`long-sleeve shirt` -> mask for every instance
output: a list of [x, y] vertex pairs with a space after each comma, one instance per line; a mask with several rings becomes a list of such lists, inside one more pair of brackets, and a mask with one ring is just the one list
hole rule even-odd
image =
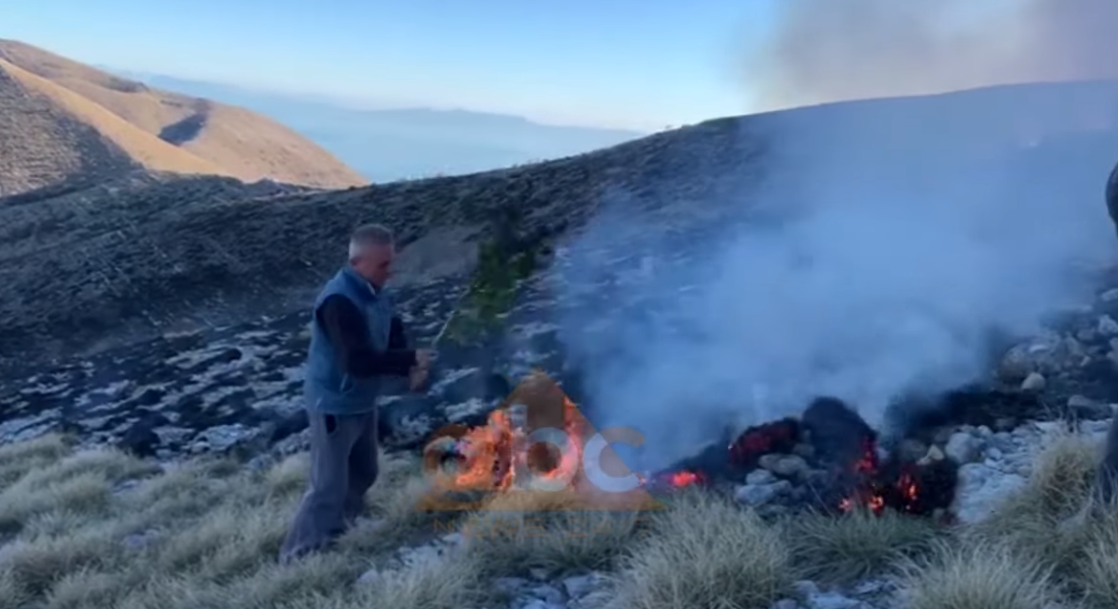
[[318, 320], [334, 345], [339, 364], [347, 373], [355, 377], [364, 378], [380, 375], [406, 376], [416, 363], [415, 349], [407, 349], [402, 320], [398, 316], [393, 318], [388, 350], [376, 352], [370, 341], [366, 322], [360, 310], [346, 296], [334, 295], [326, 298], [318, 310]]

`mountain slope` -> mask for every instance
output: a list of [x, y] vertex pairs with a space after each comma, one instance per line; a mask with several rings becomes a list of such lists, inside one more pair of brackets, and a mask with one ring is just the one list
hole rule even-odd
[[[448, 263], [459, 286], [472, 258], [469, 252], [493, 233], [492, 220], [511, 210], [522, 217], [517, 229], [531, 241], [561, 241], [591, 223], [603, 209], [646, 231], [702, 247], [708, 237], [703, 231], [733, 229], [724, 219], [760, 221], [795, 213], [796, 186], [816, 176], [794, 157], [814, 153], [813, 141], [834, 141], [833, 149], [849, 151], [833, 170], [857, 180], [881, 180], [883, 167], [906, 170], [902, 186], [944, 189], [983, 172], [1006, 176], [1002, 196], [1067, 201], [1104, 218], [1102, 195], [1106, 177], [1118, 154], [1118, 132], [1108, 118], [1118, 87], [1073, 83], [844, 104], [714, 120], [578, 156], [499, 171], [379, 185], [339, 192], [251, 192], [231, 179], [150, 177], [75, 191], [30, 205], [0, 204], [0, 362], [79, 352], [185, 326], [224, 325], [301, 310], [326, 276], [343, 260], [346, 234], [359, 222], [382, 221], [400, 232], [406, 259], [424, 248], [426, 263], [406, 264], [398, 276], [401, 285], [428, 281], [432, 266]], [[625, 248], [626, 238], [619, 234], [608, 240]]]
[[[255, 196], [223, 178], [146, 178], [130, 183], [110, 183], [25, 205], [0, 205], [0, 363], [9, 357], [24, 360], [125, 343], [142, 336], [201, 325], [222, 325], [262, 315], [280, 315], [303, 307], [322, 278], [334, 271], [345, 255], [345, 239], [356, 224], [375, 220], [393, 226], [405, 246], [396, 284], [424, 284], [439, 266], [438, 275], [459, 282], [472, 264], [474, 247], [492, 233], [491, 220], [512, 209], [526, 215], [518, 230], [538, 238], [550, 238], [584, 222], [592, 214], [600, 197], [612, 188], [638, 193], [636, 204], [655, 208], [662, 199], [686, 206], [739, 189], [750, 176], [734, 169], [750, 157], [734, 120], [728, 120], [659, 135], [595, 153], [530, 166], [471, 175], [385, 184], [352, 190]], [[724, 180], [709, 180], [710, 175], [726, 175]]]
[[[19, 121], [11, 115], [35, 114], [38, 119], [20, 129], [19, 142], [4, 150], [24, 150], [23, 155], [6, 155], [6, 172], [0, 175], [0, 194], [11, 194], [51, 184], [60, 179], [78, 177], [83, 168], [100, 162], [104, 171], [110, 168], [96, 159], [74, 160], [97, 149], [103, 155], [105, 145], [117, 148], [109, 156], [130, 158], [132, 164], [155, 170], [182, 173], [227, 175], [250, 182], [269, 177], [277, 181], [319, 187], [338, 188], [368, 183], [362, 177], [326, 151], [281, 124], [244, 109], [154, 89], [19, 42], [0, 40], [0, 86], [5, 100], [21, 100], [0, 105], [0, 120], [15, 126]], [[56, 166], [37, 168], [43, 156], [60, 158]], [[68, 127], [51, 127], [48, 118], [66, 116]], [[41, 138], [48, 151], [35, 151], [36, 140]], [[73, 128], [74, 122], [86, 125], [93, 130]], [[69, 139], [58, 139], [57, 132], [67, 132]]]
[[[6, 75], [8, 80], [3, 86], [10, 93], [4, 97], [14, 105], [5, 107], [5, 115], [19, 114], [25, 117], [32, 116], [49, 119], [52, 113], [42, 111], [51, 108], [68, 119], [93, 129], [86, 135], [101, 139], [106, 149], [98, 151], [95, 142], [88, 143], [90, 155], [105, 154], [122, 161], [126, 159], [148, 168], [184, 173], [226, 174], [216, 165], [152, 136], [101, 106], [67, 89], [0, 59], [0, 71]], [[7, 136], [21, 143], [4, 149], [10, 162], [18, 162], [20, 154], [10, 154], [8, 150], [21, 149], [33, 152], [38, 145], [65, 154], [79, 154], [67, 142], [81, 148], [80, 135], [72, 140], [54, 140], [49, 136], [53, 131], [49, 125], [42, 125], [42, 120], [28, 124], [14, 119]], [[40, 135], [42, 126], [47, 126], [45, 138]], [[63, 133], [74, 130], [63, 128]]]
[[124, 152], [101, 136], [98, 130], [51, 103], [50, 99], [28, 90], [14, 74], [11, 65], [0, 60], [0, 147], [4, 152], [0, 157], [0, 196], [41, 188], [50, 184], [64, 181], [71, 176], [115, 173], [126, 169], [133, 164]]

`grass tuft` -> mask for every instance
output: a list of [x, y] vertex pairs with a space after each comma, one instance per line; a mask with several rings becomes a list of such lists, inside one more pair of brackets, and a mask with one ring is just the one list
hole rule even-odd
[[936, 527], [927, 519], [903, 515], [889, 510], [878, 517], [864, 510], [858, 510], [837, 517], [820, 513], [798, 516], [788, 523], [791, 544], [797, 563], [809, 578], [832, 583], [850, 583], [873, 575], [887, 572], [902, 559], [916, 556], [927, 549], [937, 533]]
[[753, 512], [744, 510], [724, 498], [700, 491], [693, 491], [673, 502], [672, 509], [653, 515], [650, 533], [631, 545], [620, 562], [620, 571], [614, 582], [616, 596], [607, 606], [618, 609], [691, 609], [697, 607], [733, 607], [739, 609], [767, 609], [777, 600], [788, 595], [795, 575], [791, 553], [780, 529], [764, 522]]
[[963, 543], [978, 544], [989, 542], [1003, 544], [1030, 559], [1050, 567], [1061, 576], [1070, 576], [1083, 558], [1091, 532], [1085, 522], [1070, 527], [1066, 523], [1085, 508], [1098, 460], [1098, 446], [1087, 437], [1057, 431], [1047, 438], [1046, 446], [1038, 453], [1030, 476], [1023, 488], [1003, 499], [988, 519], [962, 531]]
[[0, 488], [8, 486], [29, 472], [54, 464], [70, 453], [72, 440], [63, 435], [55, 434], [49, 434], [31, 440], [0, 446]]
[[519, 492], [495, 496], [471, 516], [462, 527], [468, 555], [492, 575], [526, 574], [535, 568], [555, 573], [581, 572], [611, 568], [615, 560], [642, 529], [641, 524], [649, 515], [639, 509], [609, 510], [588, 508], [582, 495], [564, 492]]
[[1051, 569], [1039, 562], [1020, 555], [1007, 546], [993, 543], [955, 544], [949, 545], [940, 541], [931, 556], [923, 560], [902, 564], [901, 595], [908, 609], [1055, 609], [1066, 606], [1061, 600]]

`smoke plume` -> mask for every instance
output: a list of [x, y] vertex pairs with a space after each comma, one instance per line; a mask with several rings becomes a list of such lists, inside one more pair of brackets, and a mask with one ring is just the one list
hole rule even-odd
[[920, 1], [866, 0], [781, 0], [772, 36], [751, 46], [746, 56], [744, 79], [762, 109], [771, 109], [853, 99], [943, 92], [996, 84], [1113, 78], [1118, 75], [1118, 3], [1108, 0], [948, 0]]
[[[1053, 309], [1089, 298], [1090, 283], [1069, 269], [1108, 263], [1116, 244], [1101, 194], [1118, 153], [1113, 132], [1074, 123], [1083, 98], [1113, 102], [1115, 92], [1062, 83], [1047, 91], [1050, 105], [1030, 105], [1032, 96], [999, 90], [811, 108], [738, 119], [742, 139], [766, 150], [761, 159], [741, 169], [755, 177], [716, 175], [671, 176], [633, 196], [613, 195], [584, 232], [568, 244], [554, 273], [564, 309], [557, 319], [571, 360], [582, 373], [585, 398], [597, 426], [635, 426], [647, 439], [636, 467], [659, 468], [718, 437], [721, 430], [799, 414], [814, 396], [831, 395], [855, 405], [867, 422], [880, 428], [887, 405], [906, 395], [932, 396], [979, 379], [989, 371], [988, 338], [993, 331], [1022, 335], [1038, 331], [1041, 317]], [[1109, 68], [1093, 54], [1116, 42], [1103, 41], [1099, 21], [1118, 12], [1118, 4], [1100, 1], [1033, 2], [1024, 9], [994, 11], [1003, 27], [976, 32], [942, 33], [952, 19], [960, 20], [961, 2], [822, 1], [790, 1], [778, 42], [769, 90], [787, 102], [958, 88], [988, 81], [1106, 75]], [[742, 182], [738, 194], [722, 200], [690, 200], [697, 181]], [[662, 214], [633, 211], [635, 197], [656, 198]], [[717, 209], [720, 216], [704, 228], [700, 217]], [[706, 148], [679, 143], [679, 155]]]

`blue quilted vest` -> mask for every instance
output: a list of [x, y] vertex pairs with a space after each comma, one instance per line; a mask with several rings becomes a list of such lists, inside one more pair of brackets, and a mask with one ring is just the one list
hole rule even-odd
[[317, 312], [326, 298], [335, 295], [341, 295], [349, 299], [364, 313], [371, 343], [376, 351], [384, 351], [388, 348], [393, 310], [390, 300], [383, 290], [376, 294], [370, 285], [346, 265], [327, 283], [316, 300], [312, 314], [310, 344], [304, 385], [307, 407], [316, 412], [338, 415], [367, 413], [375, 409], [381, 381], [379, 377], [360, 379], [352, 377], [339, 367], [332, 342], [317, 320]]

